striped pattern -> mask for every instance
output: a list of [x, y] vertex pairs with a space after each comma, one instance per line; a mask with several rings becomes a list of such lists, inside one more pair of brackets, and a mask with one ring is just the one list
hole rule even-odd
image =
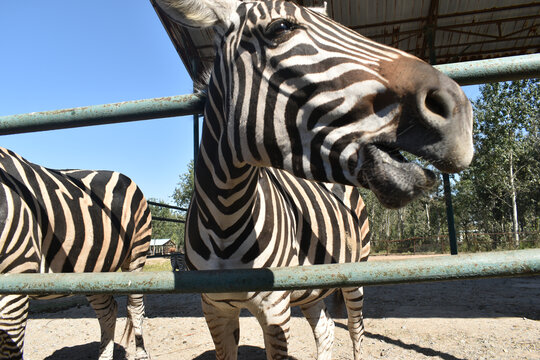
[[[275, 113], [292, 107], [313, 106], [294, 102], [294, 96], [287, 98], [277, 96], [281, 86], [286, 85], [291, 75], [272, 75], [273, 81], [281, 84], [266, 83], [257, 75], [263, 75], [265, 71], [251, 72], [251, 58], [243, 57], [230, 67], [215, 66], [210, 84], [200, 152], [195, 171], [195, 194], [188, 216], [186, 246], [187, 264], [192, 269], [253, 268], [365, 261], [369, 253], [369, 227], [363, 201], [355, 187], [306, 181], [280, 169], [295, 164], [302, 172], [302, 151], [298, 157], [294, 147], [295, 138], [281, 130], [283, 115]], [[241, 308], [248, 308], [258, 319], [263, 329], [267, 355], [272, 359], [287, 358], [287, 343], [289, 336], [290, 306], [299, 306], [312, 327], [317, 347], [318, 359], [330, 359], [334, 335], [334, 325], [322, 300], [334, 290], [305, 290], [289, 292], [252, 292], [245, 294], [203, 294], [203, 310], [215, 344], [218, 359], [236, 359], [239, 332], [238, 317]], [[360, 359], [360, 344], [364, 329], [362, 316], [363, 292], [361, 288], [343, 290], [350, 319], [349, 328], [353, 341], [354, 359]], [[231, 91], [235, 102], [234, 115], [239, 121], [228, 125], [223, 117], [224, 99], [230, 90], [230, 78], [237, 87]], [[256, 27], [256, 22], [267, 10], [261, 3], [254, 7], [252, 17], [242, 16], [241, 29]], [[217, 63], [231, 65], [234, 54], [224, 49], [218, 56]], [[250, 140], [268, 137], [272, 142], [259, 143]], [[283, 50], [280, 61], [287, 62], [287, 49]], [[221, 140], [227, 132], [231, 134], [229, 143]], [[270, 165], [272, 167], [253, 167], [246, 163]], [[320, 101], [320, 97], [314, 97], [312, 101]], [[309, 165], [311, 160], [306, 157], [305, 162]], [[240, 16], [245, 9], [239, 8]], [[323, 176], [322, 180], [333, 180]], [[278, 156], [283, 152], [289, 155]]]
[[[149, 208], [141, 191], [129, 178], [116, 172], [80, 170], [51, 170], [29, 162], [9, 150], [0, 148], [0, 273], [114, 272], [119, 270], [126, 271], [140, 271], [144, 265], [151, 238], [151, 218]], [[0, 296], [0, 309], [2, 317], [0, 324], [0, 358], [15, 359], [22, 358], [22, 349], [29, 297], [16, 295]], [[117, 304], [111, 295], [94, 295], [87, 297], [98, 317], [102, 331], [100, 359], [112, 359]], [[142, 295], [130, 295], [128, 302], [128, 319], [125, 336], [135, 332], [137, 347], [137, 358], [148, 359], [142, 340], [142, 324], [144, 308]], [[38, 296], [34, 298], [50, 298], [58, 296]]]
[[[384, 63], [411, 56], [398, 50], [385, 47], [360, 36], [355, 32], [338, 25], [327, 18], [287, 3], [275, 2], [256, 2], [239, 8], [239, 24], [234, 23], [228, 31], [240, 33], [244, 36], [228, 35], [229, 44], [218, 53], [216, 62], [222, 65], [214, 67], [209, 91], [211, 106], [207, 107], [206, 116], [220, 120], [211, 125], [211, 136], [222, 145], [230, 148], [221, 150], [226, 161], [238, 166], [245, 163], [289, 170], [298, 177], [357, 186], [361, 163], [359, 149], [387, 127], [395, 125], [396, 115], [401, 107], [398, 103], [384, 103], [380, 111], [369, 114], [371, 104], [363, 102], [385, 92], [388, 81], [374, 69]], [[259, 30], [276, 25], [280, 18], [292, 31], [306, 27], [304, 32], [298, 31], [294, 41], [286, 41], [288, 35], [259, 43], [266, 36]], [[228, 145], [220, 136], [223, 131], [227, 135]], [[224, 122], [225, 129], [216, 127]], [[229, 166], [221, 161], [220, 168]], [[228, 103], [230, 95], [235, 104]], [[219, 175], [228, 173], [224, 170]], [[234, 46], [242, 47], [241, 51]]]
[[[197, 166], [195, 194], [188, 217], [186, 249], [188, 267], [195, 269], [253, 268], [364, 261], [369, 255], [369, 227], [364, 203], [354, 187], [311, 182], [297, 178], [284, 171], [268, 168], [257, 168], [251, 185], [246, 185], [245, 192], [252, 186], [256, 189], [251, 196], [236, 194], [227, 206], [209, 199], [226, 199], [226, 193], [208, 195], [204, 190], [216, 188], [207, 182], [199, 183], [200, 179], [213, 179], [202, 172], [212, 170], [205, 167]], [[287, 357], [286, 345], [289, 334], [290, 306], [300, 306], [313, 329], [317, 345], [319, 359], [330, 359], [334, 325], [324, 306], [323, 298], [334, 290], [300, 290], [291, 292], [254, 292], [239, 294], [203, 294], [203, 309], [216, 346], [218, 359], [234, 358], [237, 349], [238, 317], [241, 308], [247, 308], [256, 316], [263, 327], [267, 352], [274, 358]], [[364, 330], [362, 316], [363, 293], [361, 288], [342, 289], [349, 315], [349, 327], [354, 346], [355, 359], [360, 357], [360, 342]], [[203, 162], [204, 151], [201, 147], [199, 162]], [[228, 218], [233, 221], [224, 226], [221, 221]]]
[[[386, 207], [402, 207], [435, 183], [435, 174], [401, 157], [398, 150], [405, 150], [430, 161], [442, 171], [457, 171], [467, 166], [472, 156], [472, 117], [470, 104], [458, 85], [420, 60], [403, 52], [376, 43], [316, 12], [285, 1], [191, 0], [156, 0], [161, 9], [176, 22], [189, 27], [214, 27], [216, 58], [208, 82], [204, 124], [199, 155], [195, 167], [195, 192], [188, 214], [186, 234], [186, 261], [191, 269], [257, 268], [360, 261], [366, 260], [369, 252], [369, 232], [365, 209], [356, 187], [368, 187]], [[334, 327], [322, 300], [331, 290], [202, 294], [203, 310], [215, 344], [217, 359], [236, 359], [239, 334], [238, 318], [241, 308], [247, 308], [256, 316], [263, 330], [268, 359], [288, 359], [287, 342], [289, 331], [290, 306], [299, 305], [313, 328], [319, 359], [330, 359]], [[349, 329], [353, 343], [355, 360], [360, 359], [360, 343], [363, 332], [362, 314], [363, 294], [361, 288], [341, 289], [349, 315]]]

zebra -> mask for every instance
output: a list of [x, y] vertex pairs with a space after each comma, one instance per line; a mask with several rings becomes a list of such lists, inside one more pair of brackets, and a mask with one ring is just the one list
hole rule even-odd
[[[405, 159], [400, 150], [421, 157], [443, 172], [457, 172], [467, 167], [472, 159], [472, 107], [461, 89], [455, 82], [414, 56], [372, 41], [318, 13], [292, 3], [278, 0], [256, 1], [224, 0], [156, 0], [157, 5], [172, 21], [191, 28], [214, 28], [215, 60], [206, 86], [203, 131], [194, 173], [194, 193], [187, 217], [185, 242], [186, 262], [191, 271], [304, 265], [365, 260], [369, 247], [365, 211], [356, 187], [368, 188], [387, 208], [400, 208], [435, 184], [435, 173]], [[291, 306], [299, 305], [312, 327], [316, 342], [318, 359], [330, 359], [334, 325], [326, 310], [323, 299], [331, 290], [288, 291], [202, 294], [202, 308], [215, 346], [217, 359], [236, 359], [239, 340], [239, 312], [246, 307], [257, 319], [262, 327], [267, 359], [287, 359]], [[360, 359], [360, 343], [363, 331], [361, 312], [363, 295], [360, 288], [343, 290], [349, 319], [348, 325], [353, 342], [354, 360]]]
[[[0, 274], [20, 273], [112, 272], [119, 271], [140, 271], [145, 263], [151, 236], [151, 217], [149, 208], [141, 191], [134, 182], [119, 172], [83, 170], [53, 170], [31, 163], [8, 149], [0, 148]], [[0, 295], [0, 359], [23, 359], [23, 345], [29, 302], [29, 297], [22, 295]], [[115, 326], [117, 310], [117, 304], [112, 295], [87, 295], [89, 302], [96, 312], [101, 329], [100, 359], [113, 360]], [[144, 313], [143, 294], [128, 295], [126, 327], [123, 338], [126, 342], [135, 333], [136, 359], [149, 359], [144, 346], [142, 327]], [[52, 298], [64, 296], [43, 295], [30, 297], [36, 299]]]

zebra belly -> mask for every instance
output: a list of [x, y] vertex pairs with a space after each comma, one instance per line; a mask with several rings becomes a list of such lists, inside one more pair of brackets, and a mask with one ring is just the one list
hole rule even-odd
[[[254, 304], [256, 305], [271, 292], [244, 292], [240, 293], [207, 293], [202, 295], [204, 297], [212, 302], [215, 307], [226, 309], [230, 307], [239, 309], [246, 308], [251, 308], [250, 304]], [[310, 304], [323, 299], [334, 292], [337, 289], [309, 289], [305, 290], [297, 290], [289, 292], [290, 298], [290, 306], [300, 306]]]
[[29, 295], [29, 298], [35, 300], [47, 300], [63, 298], [72, 296], [74, 295], [58, 294], [47, 294], [45, 295]]
[[291, 306], [299, 306], [312, 303], [320, 300], [324, 298], [333, 293], [337, 289], [308, 289], [304, 290], [296, 290], [291, 293]]

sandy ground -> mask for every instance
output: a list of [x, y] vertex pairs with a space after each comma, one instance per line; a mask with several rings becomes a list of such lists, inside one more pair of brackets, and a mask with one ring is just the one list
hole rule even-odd
[[[365, 320], [366, 334], [363, 344], [364, 359], [540, 359], [540, 277], [529, 277], [383, 286], [365, 287]], [[49, 359], [96, 359], [99, 345], [99, 326], [92, 310], [83, 298], [72, 298], [33, 302], [25, 343], [25, 360]], [[194, 294], [176, 295], [146, 295], [147, 316], [144, 326], [146, 346], [153, 360], [214, 359], [213, 345], [200, 308], [199, 296]], [[261, 331], [255, 320], [247, 313], [243, 313], [240, 324], [239, 360], [266, 359]], [[296, 308], [292, 317], [290, 353], [294, 360], [315, 359], [315, 345], [309, 325]], [[343, 305], [332, 297], [326, 301], [336, 324], [336, 336], [333, 359], [352, 359], [352, 347], [346, 327], [346, 317]], [[120, 296], [116, 339], [120, 340], [125, 322], [125, 297]], [[115, 351], [115, 359], [132, 359], [134, 346], [132, 342], [127, 350], [118, 345]], [[57, 306], [62, 301], [68, 309], [57, 311], [46, 310]]]

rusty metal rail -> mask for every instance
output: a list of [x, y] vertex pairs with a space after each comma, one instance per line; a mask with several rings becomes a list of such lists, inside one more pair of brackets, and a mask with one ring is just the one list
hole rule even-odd
[[434, 67], [441, 71], [461, 85], [470, 85], [530, 78], [536, 78], [540, 77], [540, 54], [532, 54], [528, 55], [524, 55], [482, 60], [436, 65]]
[[[142, 120], [195, 114], [203, 112], [204, 99], [193, 94], [159, 98], [138, 100], [111, 104], [89, 106], [58, 110], [4, 116], [0, 116], [0, 135], [50, 130]], [[540, 54], [531, 54], [486, 60], [463, 62], [452, 64], [439, 65], [435, 67], [455, 80], [462, 85], [477, 84], [496, 81], [504, 81], [540, 77]]]
[[267, 290], [283, 290], [317, 288], [327, 288], [421, 282], [498, 277], [540, 275], [540, 249], [469, 254], [454, 256], [437, 256], [402, 260], [339, 264], [276, 268], [179, 272], [107, 273], [51, 274], [10, 274], [0, 275], [0, 294], [18, 293], [23, 294], [75, 294], [108, 293], [122, 294], [129, 293], [190, 293], [237, 292]]
[[0, 116], [0, 135], [41, 131], [118, 123], [178, 116], [191, 115], [202, 111], [204, 99], [194, 94], [156, 98], [81, 107], [57, 110], [4, 116]]

